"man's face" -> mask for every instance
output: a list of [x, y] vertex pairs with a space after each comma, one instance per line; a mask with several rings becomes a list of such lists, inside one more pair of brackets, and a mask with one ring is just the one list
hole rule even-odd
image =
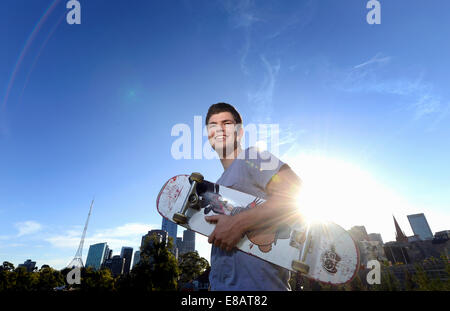
[[208, 139], [213, 149], [221, 155], [225, 156], [233, 152], [239, 143], [242, 136], [242, 129], [238, 128], [232, 114], [229, 112], [220, 112], [222, 113], [215, 114], [210, 117], [207, 127], [208, 131]]

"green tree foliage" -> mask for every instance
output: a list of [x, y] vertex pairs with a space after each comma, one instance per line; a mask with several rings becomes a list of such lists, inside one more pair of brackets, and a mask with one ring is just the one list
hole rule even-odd
[[405, 285], [404, 287], [406, 291], [411, 291], [415, 289], [416, 288], [416, 284], [413, 279], [413, 275], [405, 268], [404, 272], [405, 280]]
[[362, 281], [360, 274], [357, 274], [350, 282], [342, 286], [344, 290], [349, 291], [365, 291], [368, 289], [366, 283]]
[[392, 271], [388, 269], [384, 269], [381, 274], [381, 284], [376, 284], [371, 287], [371, 290], [380, 291], [397, 291], [401, 290], [401, 286], [399, 280], [397, 279]]
[[154, 291], [171, 291], [177, 289], [177, 282], [180, 272], [175, 256], [170, 251], [174, 245], [170, 237], [167, 244], [163, 241], [159, 241], [156, 236], [152, 236], [146, 238], [140, 250], [140, 261], [132, 270], [128, 276], [121, 276], [117, 282], [117, 289], [120, 291], [141, 291], [145, 292]]
[[181, 273], [179, 281], [180, 285], [181, 284], [187, 283], [195, 279], [201, 275], [205, 270], [209, 268], [209, 262], [204, 258], [199, 256], [198, 251], [189, 252], [179, 256], [178, 263], [179, 268]]
[[64, 278], [61, 272], [53, 269], [47, 265], [43, 265], [45, 266], [42, 266], [38, 274], [38, 278], [36, 286], [36, 290], [41, 291], [49, 291], [53, 290], [53, 288], [61, 286], [65, 284]]
[[51, 291], [55, 287], [64, 285], [64, 278], [61, 272], [53, 269], [46, 265], [45, 265], [37, 272], [29, 272], [23, 267], [14, 268], [12, 264], [8, 262], [4, 262], [2, 266], [0, 266], [0, 292], [5, 291], [23, 292], [24, 291]]
[[[91, 266], [87, 268], [81, 268], [81, 278], [79, 287], [81, 291], [98, 292], [110, 291], [114, 290], [114, 279], [109, 269], [102, 269], [98, 271], [94, 270]], [[77, 288], [76, 284], [74, 287]]]

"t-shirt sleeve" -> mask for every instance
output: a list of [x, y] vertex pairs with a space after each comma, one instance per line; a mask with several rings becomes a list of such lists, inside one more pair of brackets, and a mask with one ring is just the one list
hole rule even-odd
[[260, 151], [254, 147], [246, 149], [246, 162], [249, 174], [254, 184], [263, 191], [265, 191], [266, 186], [274, 175], [278, 173], [278, 172], [285, 163], [271, 153], [267, 151]]

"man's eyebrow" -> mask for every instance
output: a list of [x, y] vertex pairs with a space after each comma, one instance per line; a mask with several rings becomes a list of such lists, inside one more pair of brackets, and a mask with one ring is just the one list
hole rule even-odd
[[[235, 121], [231, 119], [226, 119], [219, 122], [223, 123], [228, 122], [232, 122], [234, 123]], [[217, 123], [216, 121], [212, 121], [207, 124], [217, 124]]]

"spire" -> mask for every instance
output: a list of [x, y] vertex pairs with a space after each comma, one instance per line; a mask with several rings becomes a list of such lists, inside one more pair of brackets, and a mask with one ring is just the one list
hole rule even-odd
[[396, 241], [399, 242], [408, 242], [408, 238], [407, 237], [401, 229], [399, 225], [394, 216], [393, 216], [396, 232]]
[[84, 265], [82, 259], [82, 253], [84, 242], [89, 220], [91, 213], [94, 201], [94, 197], [91, 203], [90, 208], [86, 222], [84, 228], [79, 246], [74, 258], [68, 265], [67, 267], [70, 268], [77, 267], [81, 268], [85, 266]]

